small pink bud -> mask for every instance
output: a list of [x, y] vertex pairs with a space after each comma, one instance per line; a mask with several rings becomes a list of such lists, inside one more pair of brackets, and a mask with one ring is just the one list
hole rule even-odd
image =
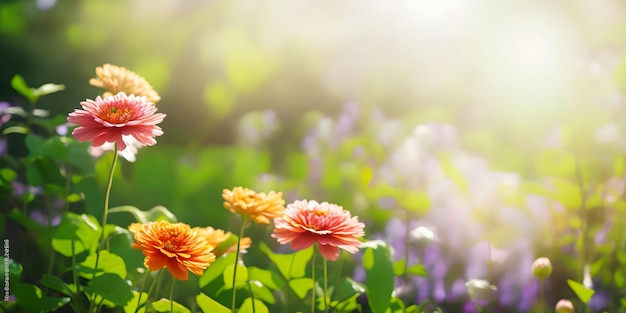
[[534, 276], [540, 279], [544, 279], [548, 277], [551, 273], [552, 271], [552, 267], [551, 263], [549, 259], [545, 257], [540, 257], [533, 262], [531, 269]]
[[571, 301], [563, 299], [562, 299], [558, 301], [555, 307], [555, 309], [556, 313], [574, 313], [574, 307]]

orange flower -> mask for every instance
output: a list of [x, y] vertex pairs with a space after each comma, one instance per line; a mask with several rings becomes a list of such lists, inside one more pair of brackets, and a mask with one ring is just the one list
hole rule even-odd
[[359, 222], [357, 217], [352, 217], [349, 211], [344, 210], [341, 206], [325, 202], [319, 203], [312, 201], [300, 200], [288, 205], [283, 216], [275, 219], [275, 227], [271, 236], [277, 239], [280, 244], [286, 244], [290, 242], [292, 249], [298, 250], [307, 248], [317, 242], [321, 254], [327, 259], [333, 261], [338, 258], [339, 248], [355, 254], [362, 245], [358, 238], [364, 236], [364, 224]]
[[133, 94], [136, 96], [144, 96], [150, 102], [154, 104], [161, 99], [157, 92], [152, 87], [144, 78], [125, 68], [109, 64], [105, 64], [101, 67], [97, 67], [95, 70], [98, 78], [91, 78], [89, 82], [90, 85], [103, 88], [107, 90], [103, 95], [103, 97], [114, 95], [120, 92], [123, 92], [127, 94]]
[[212, 252], [213, 247], [206, 242], [204, 236], [191, 229], [189, 225], [182, 223], [170, 223], [166, 221], [160, 221], [143, 224], [134, 223], [129, 226], [129, 230], [133, 233], [136, 242], [132, 244], [132, 247], [142, 251], [145, 256], [144, 265], [152, 271], [159, 270], [163, 268], [167, 268], [171, 275], [179, 280], [188, 280], [188, 270], [196, 275], [200, 276], [207, 267], [215, 260], [215, 256]]
[[225, 201], [224, 206], [225, 208], [234, 213], [242, 214], [242, 216], [260, 224], [269, 224], [271, 220], [282, 215], [284, 208], [284, 201], [282, 198], [282, 192], [275, 193], [274, 191], [270, 191], [267, 195], [264, 193], [257, 193], [254, 191], [247, 188], [239, 187], [234, 187], [233, 190], [224, 189], [222, 196]]
[[[231, 232], [224, 232], [224, 230], [219, 229], [215, 229], [211, 227], [202, 228], [196, 227], [191, 230], [196, 231], [205, 238], [206, 242], [214, 248], [212, 252], [218, 257], [224, 254], [236, 251], [237, 242], [236, 240], [232, 242], [228, 243], [227, 240], [232, 236]], [[248, 236], [241, 239], [240, 247], [240, 251], [245, 252], [245, 250], [251, 246], [251, 240]]]

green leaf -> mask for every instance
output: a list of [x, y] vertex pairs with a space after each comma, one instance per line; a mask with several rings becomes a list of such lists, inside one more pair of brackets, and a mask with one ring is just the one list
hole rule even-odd
[[[124, 307], [124, 312], [127, 313], [144, 313], [146, 310], [145, 305], [147, 302], [148, 298], [148, 294], [144, 292], [140, 293], [136, 291], [133, 291], [133, 297]], [[138, 305], [138, 301], [139, 303], [139, 309], [137, 309]], [[139, 298], [141, 295], [141, 299]]]
[[265, 253], [273, 262], [285, 279], [289, 280], [292, 278], [299, 278], [305, 276], [306, 272], [306, 267], [313, 254], [313, 246], [310, 247], [291, 254], [274, 254], [268, 246], [263, 242], [261, 242], [260, 247], [261, 251]]
[[274, 304], [275, 300], [274, 295], [273, 295], [271, 290], [261, 283], [260, 281], [256, 280], [249, 280], [248, 285], [250, 289], [251, 294], [257, 299], [264, 301], [265, 303]]
[[[204, 287], [217, 278], [223, 275], [226, 267], [235, 263], [235, 253], [230, 253], [217, 258], [214, 262], [213, 261], [210, 265], [204, 272], [203, 274], [199, 279], [199, 286]], [[232, 281], [232, 275], [231, 278]]]
[[48, 312], [55, 311], [71, 301], [70, 297], [50, 297], [44, 296], [40, 288], [35, 285], [19, 283], [14, 291], [15, 297], [16, 295], [18, 305], [22, 312]]
[[203, 293], [201, 293], [196, 296], [196, 301], [201, 310], [206, 313], [230, 313], [231, 309], [224, 306]]
[[57, 228], [52, 240], [52, 246], [54, 250], [67, 257], [78, 254], [86, 250], [90, 250], [96, 246], [100, 235], [98, 222], [94, 217], [85, 215], [79, 215], [69, 212], [63, 215], [60, 223]]
[[108, 273], [102, 274], [89, 281], [88, 285], [92, 291], [99, 295], [103, 298], [119, 306], [124, 306], [130, 302], [133, 298], [133, 293], [131, 288], [126, 281], [116, 274]]
[[171, 301], [168, 299], [163, 298], [157, 301], [156, 301], [151, 304], [152, 308], [157, 312], [170, 313], [192, 313], [189, 309], [182, 305], [174, 301], [173, 306], [173, 310], [170, 310], [171, 305]]
[[363, 257], [363, 265], [366, 270], [366, 286], [368, 297], [368, 302], [373, 313], [384, 313], [389, 305], [394, 287], [394, 274], [393, 265], [389, 248], [384, 242], [379, 241], [365, 243], [365, 249]]
[[344, 301], [362, 293], [367, 292], [364, 286], [348, 277], [344, 277], [339, 284], [339, 285], [333, 295], [333, 299], [334, 299], [340, 302]]
[[576, 185], [564, 179], [553, 179], [552, 184], [557, 191], [556, 199], [563, 204], [566, 208], [573, 209], [579, 209], [582, 205], [582, 199], [580, 191], [580, 188]]
[[163, 220], [173, 223], [177, 222], [177, 217], [166, 208], [162, 206], [156, 206], [151, 209], [147, 211], [142, 211], [133, 206], [127, 205], [125, 206], [121, 206], [109, 209], [109, 213], [115, 213], [126, 212], [132, 214], [139, 223], [146, 223], [158, 221]]
[[[121, 278], [125, 280], [127, 273], [126, 265], [123, 259], [119, 256], [106, 250], [104, 250], [99, 252], [100, 256], [98, 262], [98, 267], [95, 275], [98, 276], [108, 273], [117, 275]], [[77, 267], [77, 271], [80, 276], [89, 279], [93, 277], [94, 270], [96, 259], [96, 254], [92, 253], [82, 262]]]
[[594, 290], [586, 287], [582, 284], [577, 282], [570, 279], [568, 279], [567, 282], [571, 289], [575, 292], [578, 297], [583, 303], [587, 304], [595, 292]]
[[[3, 278], [4, 277], [7, 266], [8, 264], [9, 274], [16, 277], [19, 277], [23, 271], [23, 268], [21, 264], [10, 258], [9, 257], [8, 261], [3, 257], [0, 256], [0, 260], [4, 266], [3, 265], [0, 269], [0, 274]], [[8, 241], [5, 241], [5, 245], [6, 243]]]
[[5, 128], [2, 132], [3, 135], [14, 134], [27, 134], [29, 133], [29, 129], [27, 127], [21, 126], [12, 126]]
[[9, 168], [3, 168], [1, 169], [0, 170], [0, 179], [1, 179], [6, 182], [10, 182], [16, 179], [17, 177], [17, 173], [11, 169]]
[[11, 81], [11, 87], [27, 99], [31, 104], [35, 103], [38, 97], [35, 93], [33, 88], [29, 87], [24, 78], [20, 75], [14, 75]]
[[47, 83], [34, 90], [33, 92], [36, 97], [39, 97], [57, 92], [65, 89], [65, 87], [66, 86], [57, 84]]
[[311, 278], [305, 277], [303, 278], [299, 278], [293, 279], [289, 281], [289, 286], [300, 299], [304, 299], [306, 296], [308, 292], [313, 286], [313, 281]]
[[422, 264], [415, 264], [407, 269], [407, 273], [423, 277], [428, 277], [428, 274], [426, 269], [424, 265]]
[[248, 267], [248, 276], [250, 280], [257, 280], [269, 288], [273, 290], [282, 289], [284, 285], [284, 281], [274, 272], [256, 267]]
[[243, 302], [237, 313], [269, 313], [269, 310], [262, 301], [258, 300], [259, 299], [246, 298]]
[[60, 292], [65, 295], [72, 297], [74, 294], [73, 290], [62, 280], [59, 277], [44, 273], [43, 278], [42, 276], [41, 282], [43, 285], [52, 289]]
[[[248, 279], [248, 275], [247, 268], [241, 264], [237, 264], [237, 270], [235, 280], [235, 288], [240, 288], [245, 285]], [[225, 288], [229, 289], [233, 289], [233, 275], [235, 268], [235, 264], [229, 264], [224, 270], [223, 277]]]

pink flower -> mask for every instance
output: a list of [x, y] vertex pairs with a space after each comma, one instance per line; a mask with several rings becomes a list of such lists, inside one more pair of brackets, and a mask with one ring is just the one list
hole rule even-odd
[[324, 202], [319, 204], [315, 201], [300, 200], [288, 205], [282, 217], [274, 219], [275, 228], [271, 236], [277, 239], [280, 244], [286, 244], [290, 242], [292, 249], [298, 250], [307, 248], [315, 243], [319, 244], [320, 253], [328, 260], [335, 261], [339, 254], [339, 248], [355, 254], [362, 245], [358, 238], [364, 236], [364, 224], [359, 222], [357, 217], [351, 217], [350, 212], [337, 205]]
[[88, 99], [80, 103], [84, 110], [77, 109], [68, 115], [68, 122], [79, 125], [73, 132], [73, 136], [79, 141], [92, 141], [92, 147], [99, 147], [106, 143], [116, 143], [119, 151], [126, 150], [127, 143], [122, 136], [131, 136], [143, 146], [150, 146], [156, 144], [154, 137], [162, 135], [162, 129], [155, 125], [162, 122], [166, 115], [161, 113], [156, 113], [157, 108], [147, 101], [145, 97], [138, 97], [121, 92], [116, 95], [102, 98], [98, 96], [95, 100]]

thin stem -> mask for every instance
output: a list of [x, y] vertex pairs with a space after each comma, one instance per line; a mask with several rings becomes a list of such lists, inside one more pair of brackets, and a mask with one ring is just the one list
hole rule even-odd
[[311, 313], [314, 313], [315, 311], [315, 301], [316, 297], [315, 292], [315, 259], [316, 255], [315, 251], [315, 247], [313, 247], [312, 263], [311, 267], [313, 268], [311, 270], [312, 274], [312, 278], [311, 307]]
[[252, 285], [249, 279], [248, 282], [248, 286], [250, 294], [250, 297], [252, 301], [252, 309], [253, 313], [257, 312], [256, 311], [255, 306], [255, 300], [252, 288]]
[[149, 270], [146, 270], [146, 274], [144, 276], [139, 292], [136, 308], [134, 312], [137, 313], [140, 307], [142, 294], [145, 286], [145, 284], [149, 276], [150, 272]]
[[159, 270], [159, 273], [158, 273], [156, 278], [151, 285], [151, 286], [148, 291], [148, 296], [147, 300], [148, 302], [150, 298], [149, 298], [156, 285], [157, 285], [160, 279], [161, 274], [163, 271], [164, 270]]
[[[581, 204], [580, 214], [581, 222], [581, 241], [579, 257], [579, 272], [580, 282], [583, 282], [585, 278], [585, 271], [587, 243], [587, 215], [586, 196], [584, 180], [581, 167], [580, 161], [580, 157], [577, 156], [576, 159], [575, 173], [581, 199], [580, 198]], [[584, 303], [580, 303], [582, 304], [583, 312], [587, 312], [589, 307]]]
[[245, 228], [247, 225], [248, 220], [244, 218], [242, 221], [241, 227], [238, 238], [236, 250], [235, 255], [235, 261], [233, 273], [232, 284], [233, 291], [232, 294], [232, 299], [231, 310], [233, 313], [235, 312], [236, 302], [236, 291], [237, 289], [235, 284], [236, 282], [236, 277], [239, 260], [240, 248], [241, 243], [241, 239], [243, 236]]
[[328, 306], [327, 299], [328, 287], [327, 280], [328, 282], [327, 276], [328, 278], [327, 271], [327, 262], [326, 258], [323, 258], [323, 262], [324, 278], [324, 304], [325, 312], [328, 313]]
[[403, 279], [404, 287], [407, 288], [409, 281], [408, 271], [409, 265], [409, 261], [410, 239], [410, 214], [409, 210], [405, 210], [406, 212], [406, 220], [405, 225], [406, 229], [405, 234], [404, 261], [405, 259], [403, 274]]
[[[99, 262], [100, 252], [105, 238], [104, 237], [108, 214], [110, 193], [113, 180], [114, 173], [118, 158], [117, 145], [115, 145], [113, 153], [114, 155], [113, 161], [110, 169], [108, 182], [105, 193], [104, 206], [102, 224], [102, 228], [98, 245], [96, 248], [96, 257], [92, 279], [96, 277], [97, 270]], [[91, 307], [93, 308], [93, 303], [95, 300], [95, 294], [94, 294]]]
[[172, 283], [170, 291], [170, 312], [174, 312], [173, 309], [173, 302], [174, 304], [173, 297], [173, 293], [176, 280], [172, 275]]

